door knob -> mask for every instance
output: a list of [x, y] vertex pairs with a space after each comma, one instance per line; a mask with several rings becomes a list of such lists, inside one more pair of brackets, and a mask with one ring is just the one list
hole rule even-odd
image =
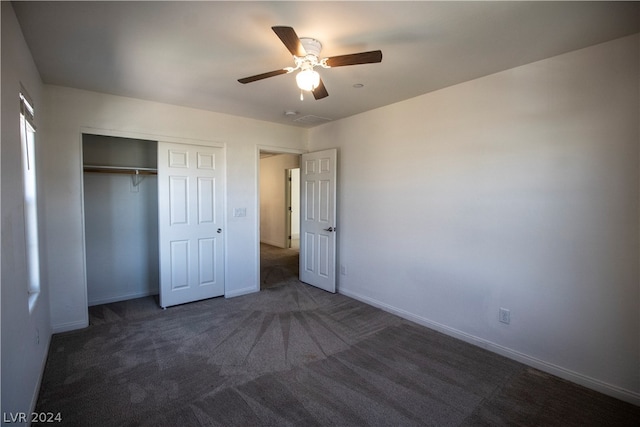
[[324, 231], [332, 232], [336, 231], [336, 228], [332, 227], [330, 227], [323, 230], [326, 230]]
[[218, 232], [220, 234], [222, 231], [221, 227], [220, 229], [219, 227], [217, 230], [217, 234]]

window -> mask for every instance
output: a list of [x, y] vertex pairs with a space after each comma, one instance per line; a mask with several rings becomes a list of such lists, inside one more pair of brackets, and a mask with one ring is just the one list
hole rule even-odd
[[29, 309], [32, 311], [40, 291], [40, 279], [37, 202], [36, 181], [36, 172], [34, 108], [26, 92], [21, 92], [20, 97], [20, 124], [24, 196], [25, 233], [27, 266], [28, 270], [28, 284], [27, 290], [29, 297]]

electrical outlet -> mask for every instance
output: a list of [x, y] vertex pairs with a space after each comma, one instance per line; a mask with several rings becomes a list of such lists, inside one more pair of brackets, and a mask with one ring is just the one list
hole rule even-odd
[[346, 265], [342, 264], [340, 266], [340, 271], [341, 275], [342, 275], [346, 276], [347, 274], [347, 270]]
[[503, 323], [508, 324], [510, 323], [510, 310], [504, 308], [500, 308], [499, 311], [499, 321]]

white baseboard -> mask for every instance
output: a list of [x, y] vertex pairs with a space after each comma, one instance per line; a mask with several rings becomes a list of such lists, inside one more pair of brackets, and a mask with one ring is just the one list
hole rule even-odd
[[84, 320], [65, 323], [52, 325], [52, 334], [66, 332], [74, 330], [81, 329], [88, 327], [89, 324], [87, 319]]
[[37, 403], [39, 397], [39, 393], [44, 375], [47, 360], [48, 360], [49, 349], [51, 341], [51, 335], [47, 336], [47, 340], [43, 357], [41, 364], [41, 368], [39, 372], [39, 377], [36, 385], [34, 389], [31, 401], [31, 413], [34, 413]]
[[249, 294], [254, 293], [259, 291], [259, 289], [254, 286], [252, 287], [248, 287], [236, 290], [230, 291], [229, 292], [225, 291], [225, 293], [224, 297], [227, 298], [231, 298], [235, 297]]
[[337, 291], [342, 294], [396, 315], [421, 325], [503, 356], [580, 385], [635, 405], [640, 406], [640, 394], [599, 380], [525, 354], [447, 326], [371, 298], [359, 294], [347, 289], [341, 288]]
[[88, 302], [88, 306], [91, 306], [105, 304], [133, 299], [145, 297], [158, 294], [156, 290], [156, 292], [149, 290], [150, 291], [139, 292], [127, 294], [112, 296], [113, 297], [102, 298], [94, 300]]

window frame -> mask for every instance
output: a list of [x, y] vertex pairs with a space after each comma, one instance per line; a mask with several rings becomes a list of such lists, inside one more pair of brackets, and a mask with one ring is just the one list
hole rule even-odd
[[20, 136], [22, 172], [23, 183], [25, 239], [25, 252], [27, 267], [27, 289], [29, 312], [33, 310], [41, 289], [38, 215], [37, 185], [36, 162], [36, 142], [35, 111], [33, 103], [23, 87], [22, 87], [19, 95], [20, 103]]

